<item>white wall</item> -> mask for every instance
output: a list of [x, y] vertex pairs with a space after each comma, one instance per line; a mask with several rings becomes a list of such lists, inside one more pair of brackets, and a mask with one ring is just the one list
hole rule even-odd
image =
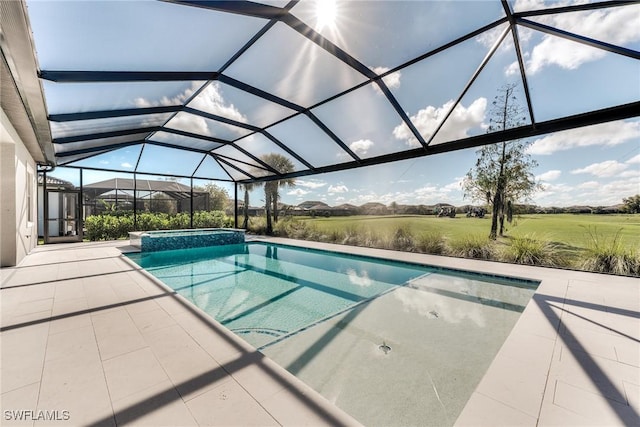
[[[0, 109], [0, 267], [16, 265], [37, 245], [37, 175], [35, 162], [31, 156], [4, 112]], [[29, 202], [29, 194], [32, 194]]]

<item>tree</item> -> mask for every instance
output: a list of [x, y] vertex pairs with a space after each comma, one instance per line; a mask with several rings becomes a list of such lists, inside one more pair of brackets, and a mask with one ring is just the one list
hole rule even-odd
[[[273, 210], [273, 219], [277, 224], [278, 218], [278, 202], [280, 198], [279, 191], [280, 187], [291, 187], [295, 186], [295, 179], [289, 177], [289, 179], [269, 181], [264, 183], [266, 216], [267, 221], [266, 228], [267, 234], [272, 234], [273, 230], [271, 219], [271, 213]], [[275, 153], [271, 153], [260, 157], [264, 162], [280, 173], [286, 173], [293, 172], [295, 168], [290, 159], [280, 154]]]
[[[498, 234], [503, 237], [505, 213], [507, 213], [509, 222], [511, 218], [510, 207], [516, 201], [530, 197], [535, 191], [541, 188], [540, 184], [536, 183], [532, 170], [538, 164], [526, 152], [526, 148], [531, 142], [519, 140], [514, 140], [490, 145], [486, 145], [477, 150], [478, 158], [474, 167], [468, 172], [463, 181], [464, 196], [477, 200], [483, 200], [492, 205], [492, 216], [491, 229], [489, 237], [494, 240]], [[488, 132], [492, 132], [504, 130], [522, 125], [525, 119], [523, 115], [523, 109], [514, 94], [516, 85], [511, 84], [501, 88], [493, 101], [490, 111], [490, 124]]]
[[243, 210], [244, 216], [243, 224], [242, 228], [246, 229], [248, 228], [249, 214], [248, 215], [249, 209], [249, 192], [251, 191], [259, 185], [256, 183], [247, 183], [245, 184], [244, 185], [244, 206]]
[[208, 183], [204, 186], [204, 190], [209, 193], [210, 201], [210, 210], [217, 210], [222, 211], [228, 206], [230, 202], [230, 198], [227, 190], [224, 188], [214, 183]]
[[623, 203], [625, 204], [626, 210], [630, 213], [640, 213], [640, 194], [636, 194], [635, 196], [631, 196], [628, 198], [623, 198]]

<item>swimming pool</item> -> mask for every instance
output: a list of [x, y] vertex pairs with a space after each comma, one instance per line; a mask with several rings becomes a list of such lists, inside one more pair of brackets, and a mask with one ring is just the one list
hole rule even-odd
[[129, 232], [130, 242], [131, 245], [138, 248], [143, 252], [147, 252], [173, 250], [212, 246], [241, 243], [245, 242], [245, 231], [241, 229], [221, 228], [211, 228], [207, 229], [189, 229], [167, 230], [158, 230], [143, 232]]
[[485, 276], [421, 265], [256, 242], [251, 243], [172, 251], [130, 254], [130, 258], [155, 276], [366, 425], [452, 425], [537, 287], [537, 282]]

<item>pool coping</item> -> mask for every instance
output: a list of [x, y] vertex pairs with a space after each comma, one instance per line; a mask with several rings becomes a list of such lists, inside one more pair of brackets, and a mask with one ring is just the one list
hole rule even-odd
[[[435, 266], [484, 274], [512, 277], [540, 282], [536, 291], [456, 421], [457, 426], [494, 425], [548, 425], [561, 424], [629, 425], [637, 421], [640, 408], [640, 283], [637, 278], [461, 258], [288, 239], [256, 237], [247, 241], [261, 241]], [[604, 297], [605, 290], [613, 296]], [[625, 321], [631, 325], [620, 326]]]
[[[255, 410], [255, 401], [277, 423], [283, 425], [358, 425], [356, 421], [296, 378], [185, 300], [174, 298], [156, 298], [167, 293], [167, 287], [123, 260], [123, 253], [136, 251], [125, 241], [46, 245], [36, 248], [19, 266], [0, 270], [2, 280], [3, 328], [19, 328], [2, 333], [2, 409], [33, 408], [55, 409], [50, 402], [55, 401], [73, 409], [76, 423], [83, 417], [110, 414], [114, 421], [131, 412], [117, 410], [122, 401], [112, 401], [103, 412], [96, 412], [96, 402], [86, 408], [75, 405], [97, 388], [69, 397], [73, 390], [59, 386], [51, 388], [52, 381], [73, 382], [75, 365], [59, 370], [64, 360], [50, 349], [64, 335], [68, 341], [85, 339], [78, 332], [92, 328], [85, 321], [112, 318], [121, 323], [120, 313], [127, 318], [136, 334], [146, 334], [137, 323], [144, 316], [164, 314], [153, 327], [167, 326], [162, 322], [172, 321], [174, 329], [181, 329], [214, 359], [232, 379], [213, 389], [191, 400], [184, 397], [168, 406], [148, 409], [133, 404], [133, 409], [146, 411], [137, 420], [147, 422], [172, 411], [181, 414], [180, 424], [210, 425], [194, 415], [194, 402], [234, 383], [253, 399], [239, 401], [241, 412], [228, 415], [227, 423], [238, 423], [242, 416]], [[639, 279], [590, 273], [313, 242], [288, 239], [247, 236], [249, 241], [262, 241], [443, 267], [540, 280], [540, 285], [457, 420], [457, 425], [629, 425], [637, 421], [640, 410], [640, 283]], [[154, 348], [147, 346], [107, 360], [98, 358], [97, 365], [114, 364], [118, 360], [149, 355]], [[96, 336], [86, 338], [103, 350], [131, 343], [108, 341], [103, 348], [96, 328]], [[68, 292], [73, 287], [88, 292], [84, 303]], [[110, 372], [105, 369], [105, 376], [98, 385], [106, 391]], [[139, 294], [146, 295], [141, 303], [130, 299]], [[90, 308], [77, 311], [76, 304], [82, 303]], [[33, 348], [28, 357], [23, 356], [25, 348]], [[19, 339], [20, 346], [10, 345], [12, 339]], [[81, 357], [72, 351], [65, 358]], [[156, 392], [153, 388], [135, 394]], [[143, 313], [142, 307], [155, 308]]]
[[[249, 354], [259, 353], [263, 364], [277, 376], [287, 383], [287, 387], [304, 396], [312, 405], [316, 406], [326, 413], [325, 416], [331, 419], [330, 425], [354, 426], [363, 426], [350, 415], [330, 402], [323, 396], [294, 375], [261, 353], [253, 346], [234, 333], [186, 298], [178, 294], [170, 287], [130, 259], [126, 254], [143, 252], [134, 246], [122, 250], [122, 259], [159, 287], [170, 293], [184, 305], [188, 306], [190, 311], [197, 313], [198, 318], [215, 326], [216, 332], [225, 335], [225, 339], [231, 342], [237, 347]], [[194, 336], [195, 341], [206, 347], [206, 343], [198, 336]]]

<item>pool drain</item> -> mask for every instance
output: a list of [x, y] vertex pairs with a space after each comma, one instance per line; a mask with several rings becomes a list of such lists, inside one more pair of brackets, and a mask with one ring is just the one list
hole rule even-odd
[[383, 341], [382, 346], [381, 344], [378, 348], [385, 353], [385, 355], [389, 353], [391, 351], [391, 347], [389, 346]]

